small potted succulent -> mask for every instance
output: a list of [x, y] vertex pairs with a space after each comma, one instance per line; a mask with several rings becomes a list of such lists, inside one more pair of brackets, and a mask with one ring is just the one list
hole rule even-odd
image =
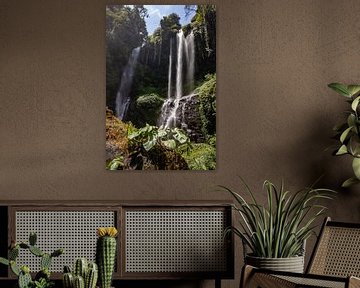
[[360, 99], [360, 85], [346, 85], [339, 83], [332, 83], [327, 86], [346, 98], [346, 100], [350, 105], [350, 109], [346, 113], [347, 115], [346, 122], [340, 124], [334, 127], [334, 129], [337, 133], [336, 137], [340, 142], [333, 154], [337, 156], [346, 155], [350, 155], [352, 158], [352, 165], [354, 176], [350, 178], [343, 182], [342, 187], [348, 187], [354, 184], [360, 183], [360, 109], [359, 105]]
[[267, 202], [265, 206], [258, 202], [250, 189], [242, 179], [245, 188], [252, 201], [248, 201], [238, 193], [224, 186], [219, 186], [231, 194], [235, 200], [233, 207], [240, 217], [239, 226], [228, 227], [226, 233], [231, 232], [240, 237], [244, 246], [244, 253], [245, 263], [255, 267], [281, 271], [298, 272], [302, 273], [304, 268], [304, 250], [305, 242], [314, 232], [316, 219], [324, 213], [326, 207], [318, 204], [318, 200], [327, 199], [331, 199], [334, 191], [327, 189], [323, 189], [305, 188], [295, 193], [284, 190], [283, 182], [279, 189], [274, 184], [267, 180], [263, 183], [267, 196]]

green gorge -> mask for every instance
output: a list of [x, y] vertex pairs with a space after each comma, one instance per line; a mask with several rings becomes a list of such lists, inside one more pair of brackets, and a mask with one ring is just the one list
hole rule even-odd
[[148, 13], [147, 5], [108, 5], [106, 9], [106, 136], [106, 167], [110, 170], [212, 170], [216, 168], [216, 16], [215, 5], [183, 5], [186, 21], [172, 11], [161, 18], [156, 29], [148, 33], [147, 21], [154, 15]]

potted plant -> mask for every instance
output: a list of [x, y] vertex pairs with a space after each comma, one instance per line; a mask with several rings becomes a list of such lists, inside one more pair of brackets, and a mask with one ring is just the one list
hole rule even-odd
[[[240, 237], [245, 248], [244, 253], [245, 263], [253, 266], [272, 270], [296, 272], [302, 273], [304, 268], [304, 250], [305, 242], [314, 231], [316, 226], [314, 222], [318, 217], [324, 213], [326, 207], [317, 203], [320, 199], [331, 199], [331, 195], [334, 191], [327, 189], [323, 189], [305, 188], [294, 193], [285, 190], [283, 184], [278, 188], [268, 180], [264, 181], [264, 186], [267, 196], [267, 202], [265, 206], [259, 203], [250, 189], [242, 179], [251, 201], [247, 201], [239, 194], [228, 188], [221, 186], [233, 196], [236, 202], [233, 206], [240, 216], [239, 227], [229, 227], [225, 233], [231, 232]], [[246, 253], [248, 249], [251, 253]]]
[[346, 85], [339, 83], [332, 83], [327, 86], [332, 89], [342, 96], [346, 97], [347, 101], [351, 106], [349, 111], [347, 111], [347, 117], [346, 122], [343, 123], [334, 127], [334, 129], [337, 133], [336, 138], [338, 138], [340, 143], [336, 150], [334, 151], [334, 155], [339, 156], [349, 154], [352, 158], [352, 166], [354, 174], [354, 177], [352, 177], [343, 182], [342, 187], [347, 187], [356, 184], [360, 183], [360, 110], [359, 106], [360, 96], [360, 85]]

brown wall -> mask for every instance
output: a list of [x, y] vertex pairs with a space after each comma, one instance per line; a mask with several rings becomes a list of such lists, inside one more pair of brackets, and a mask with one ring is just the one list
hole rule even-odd
[[[158, 171], [112, 173], [104, 169], [105, 44], [104, 37], [105, 6], [106, 0], [86, 1], [42, 0], [0, 0], [0, 200], [51, 199], [107, 199], [136, 199], [191, 200], [224, 199], [228, 196], [210, 188], [214, 183], [235, 187], [240, 185], [237, 175], [243, 176], [256, 191], [257, 195], [263, 199], [261, 187], [264, 178], [278, 183], [283, 179], [289, 188], [294, 189], [309, 184], [324, 172], [322, 185], [336, 189], [351, 172], [350, 162], [343, 158], [333, 158], [325, 148], [331, 144], [332, 126], [341, 120], [346, 105], [341, 97], [330, 91], [326, 86], [330, 82], [360, 82], [360, 22], [356, 20], [360, 14], [359, 0], [350, 1], [310, 0], [297, 1], [273, 0], [217, 0], [218, 44], [218, 106], [218, 168], [215, 172]], [[360, 221], [359, 186], [346, 191], [341, 191], [328, 214], [339, 220]], [[237, 287], [238, 275], [236, 281], [226, 281], [225, 287]], [[133, 1], [129, 4], [151, 4], [153, 1]], [[235, 269], [240, 270], [240, 259]]]

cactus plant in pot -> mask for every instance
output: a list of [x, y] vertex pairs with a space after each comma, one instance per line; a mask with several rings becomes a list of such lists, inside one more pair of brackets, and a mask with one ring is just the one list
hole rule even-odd
[[[266, 205], [260, 204], [246, 183], [242, 180], [246, 190], [252, 201], [247, 201], [238, 193], [226, 187], [220, 186], [231, 194], [235, 199], [234, 210], [240, 215], [239, 227], [232, 226], [226, 229], [226, 233], [231, 232], [240, 237], [245, 248], [244, 251], [245, 264], [251, 265], [256, 267], [281, 271], [298, 272], [302, 273], [304, 268], [304, 246], [305, 242], [314, 231], [316, 226], [316, 221], [324, 212], [326, 207], [319, 204], [319, 200], [327, 199], [331, 199], [334, 191], [327, 189], [304, 188], [295, 193], [285, 190], [283, 184], [278, 189], [274, 184], [267, 180], [264, 183], [264, 187], [267, 197], [267, 201]], [[250, 253], [246, 252], [250, 249]]]

